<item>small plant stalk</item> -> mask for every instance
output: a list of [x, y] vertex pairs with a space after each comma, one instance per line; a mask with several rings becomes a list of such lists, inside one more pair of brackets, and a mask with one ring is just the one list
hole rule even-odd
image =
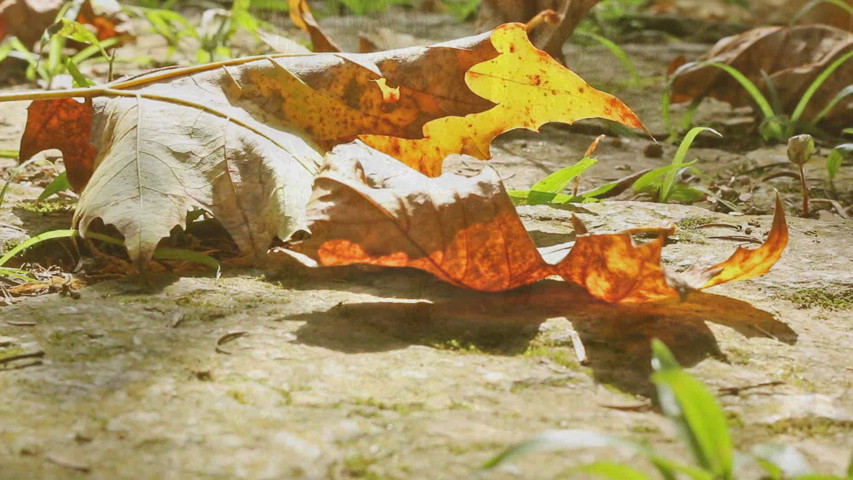
[[808, 217], [809, 213], [809, 189], [806, 182], [804, 167], [799, 165], [799, 169], [801, 184], [802, 194], [803, 200], [802, 205], [803, 213], [803, 217]]
[[815, 147], [813, 138], [807, 134], [802, 134], [790, 138], [788, 142], [787, 151], [787, 156], [791, 162], [797, 165], [800, 175], [803, 200], [803, 217], [807, 217], [809, 212], [809, 192], [805, 175], [804, 166], [811, 158], [815, 152]]

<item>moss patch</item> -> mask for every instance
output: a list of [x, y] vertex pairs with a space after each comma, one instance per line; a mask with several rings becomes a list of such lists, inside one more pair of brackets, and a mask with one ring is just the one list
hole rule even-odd
[[834, 291], [818, 288], [805, 288], [794, 291], [785, 298], [801, 309], [818, 308], [835, 311], [841, 310], [845, 310], [853, 308], [853, 289]]
[[564, 347], [555, 347], [540, 345], [539, 346], [531, 345], [522, 355], [530, 357], [539, 357], [546, 358], [560, 365], [573, 370], [579, 370], [580, 366], [572, 350]]
[[25, 202], [17, 203], [15, 207], [27, 212], [47, 215], [57, 213], [69, 213], [74, 209], [74, 204], [58, 200], [47, 200], [40, 202]]
[[687, 231], [695, 231], [700, 227], [713, 222], [716, 220], [714, 217], [690, 217], [677, 221], [676, 225], [679, 229]]

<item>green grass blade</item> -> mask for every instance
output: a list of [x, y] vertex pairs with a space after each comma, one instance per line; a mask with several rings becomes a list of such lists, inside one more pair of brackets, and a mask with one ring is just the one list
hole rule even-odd
[[774, 112], [782, 112], [783, 110], [782, 104], [779, 95], [778, 90], [769, 75], [762, 69], [760, 72], [763, 80], [764, 80], [768, 93], [769, 101]]
[[652, 480], [652, 477], [639, 470], [624, 464], [612, 462], [603, 461], [601, 462], [594, 462], [571, 470], [579, 472], [590, 474], [595, 476], [613, 480]]
[[805, 457], [798, 450], [793, 447], [786, 445], [764, 443], [752, 447], [752, 454], [762, 467], [770, 473], [771, 477], [778, 472], [779, 475], [784, 478], [789, 478], [813, 474], [812, 469]]
[[847, 474], [848, 479], [853, 478], [853, 452], [851, 452], [850, 459], [848, 465], [846, 474]]
[[37, 279], [24, 270], [5, 267], [0, 267], [0, 277], [12, 278], [25, 281], [36, 281]]
[[65, 230], [56, 230], [43, 233], [30, 238], [10, 250], [0, 258], [0, 267], [1, 267], [17, 254], [33, 246], [48, 240], [60, 238], [70, 238], [76, 235], [76, 230], [72, 229]]
[[846, 144], [838, 145], [831, 151], [827, 158], [827, 169], [829, 180], [831, 183], [846, 158], [853, 158], [853, 143], [848, 143]]
[[215, 271], [215, 276], [218, 280], [221, 274], [221, 269], [220, 264], [217, 260], [210, 256], [199, 252], [184, 249], [168, 248], [162, 247], [155, 250], [153, 257], [158, 260], [181, 260], [202, 265], [207, 267]]
[[708, 131], [722, 137], [720, 133], [713, 129], [708, 127], [694, 127], [687, 133], [678, 148], [672, 160], [671, 166], [676, 168], [672, 168], [668, 170], [664, 177], [661, 185], [659, 198], [663, 203], [669, 199], [678, 170], [686, 166], [684, 160], [690, 147], [697, 136], [703, 132]]
[[550, 174], [535, 184], [530, 190], [533, 191], [552, 193], [559, 193], [565, 189], [572, 181], [576, 177], [584, 172], [597, 163], [597, 159], [590, 157], [585, 157], [573, 165], [558, 170]]
[[839, 91], [817, 115], [809, 121], [808, 126], [812, 127], [818, 124], [825, 116], [829, 114], [836, 105], [845, 98], [853, 94], [853, 84], [851, 84]]
[[677, 473], [683, 474], [694, 480], [718, 480], [711, 472], [694, 466], [684, 465], [660, 456], [652, 454], [648, 458], [666, 480], [676, 480], [680, 478]]
[[698, 160], [693, 160], [693, 161], [681, 164], [682, 165], [667, 165], [653, 169], [638, 178], [632, 185], [632, 189], [636, 192], [644, 192], [648, 193], [655, 188], [659, 188], [658, 183], [661, 182], [661, 178], [672, 170], [678, 171], [683, 168], [691, 166], [698, 162]]
[[7, 150], [3, 149], [5, 150], [0, 150], [0, 158], [4, 158], [17, 159], [19, 156], [19, 151], [17, 150]]
[[726, 64], [715, 62], [707, 62], [699, 65], [707, 65], [722, 69], [734, 78], [751, 96], [758, 106], [765, 118], [773, 117], [776, 113], [764, 95], [762, 94], [757, 86], [738, 70]]
[[644, 447], [636, 443], [624, 440], [616, 436], [585, 430], [568, 429], [564, 430], [549, 430], [509, 447], [499, 454], [487, 461], [482, 468], [487, 469], [493, 468], [520, 456], [532, 453], [545, 452], [566, 451], [589, 448], [602, 447], [626, 447], [638, 451], [645, 451]]
[[48, 185], [45, 188], [38, 198], [37, 203], [41, 202], [54, 195], [71, 188], [67, 178], [67, 172], [62, 172]]
[[721, 480], [729, 480], [733, 479], [734, 451], [725, 416], [715, 397], [701, 382], [680, 367], [669, 350], [662, 342], [654, 340], [652, 346], [654, 372], [651, 379], [658, 388], [658, 394], [663, 413], [677, 423], [696, 460], [697, 464]]
[[86, 77], [79, 69], [77, 65], [70, 58], [66, 58], [64, 65], [68, 73], [72, 77], [75, 88], [84, 87], [94, 86], [95, 82]]
[[8, 189], [13, 180], [23, 169], [32, 164], [44, 162], [48, 164], [55, 169], [55, 166], [51, 163], [43, 158], [39, 157], [33, 157], [21, 163], [12, 169], [0, 192], [0, 208], [4, 204], [5, 196]]
[[[161, 247], [154, 251], [154, 258], [160, 260], [182, 260], [206, 266], [210, 268], [216, 272], [216, 278], [219, 278], [221, 271], [220, 263], [214, 258], [202, 253], [184, 249], [168, 248]], [[30, 238], [15, 247], [0, 258], [0, 268], [12, 258], [26, 249], [45, 241], [60, 238], [70, 238], [80, 235], [76, 229], [68, 229], [66, 230], [56, 230], [43, 233]], [[124, 242], [118, 239], [102, 234], [95, 232], [87, 232], [87, 238], [96, 240], [118, 246], [124, 246]]]
[[619, 185], [619, 182], [614, 181], [600, 185], [594, 189], [584, 193], [580, 196], [586, 199], [593, 199], [602, 195], [603, 195]]
[[853, 56], [853, 49], [837, 59], [815, 78], [801, 98], [791, 116], [791, 121], [795, 123], [799, 121], [799, 119], [807, 106], [812, 97], [829, 76], [843, 64]]
[[631, 78], [631, 83], [635, 84], [639, 83], [640, 76], [632, 61], [621, 47], [611, 40], [601, 35], [591, 32], [586, 32], [576, 31], [577, 35], [585, 36], [593, 39], [609, 50], [613, 56], [617, 58], [623, 67], [629, 74]]

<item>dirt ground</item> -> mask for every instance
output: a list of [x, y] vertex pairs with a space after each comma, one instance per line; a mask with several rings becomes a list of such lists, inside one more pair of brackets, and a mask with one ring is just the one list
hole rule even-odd
[[[377, 479], [554, 478], [570, 466], [595, 459], [640, 460], [614, 450], [535, 455], [493, 472], [477, 473], [477, 467], [511, 443], [550, 428], [584, 428], [648, 440], [660, 452], [686, 458], [672, 425], [651, 406], [649, 341], [660, 337], [688, 369], [719, 394], [740, 449], [768, 441], [796, 446], [820, 472], [841, 475], [853, 450], [853, 368], [848, 350], [853, 343], [853, 223], [826, 209], [816, 218], [797, 218], [797, 180], [786, 176], [762, 181], [764, 175], [787, 168], [784, 146], [748, 147], [730, 139], [708, 142], [693, 150], [705, 179], [734, 190], [746, 215], [731, 215], [708, 203], [689, 206], [621, 200], [586, 205], [577, 213], [594, 232], [674, 222], [681, 228], [664, 252], [666, 265], [677, 270], [716, 263], [742, 244], [735, 235], [762, 238], [769, 229], [773, 195], [779, 190], [788, 207], [791, 240], [786, 254], [770, 274], [751, 281], [723, 285], [681, 301], [634, 306], [604, 305], [564, 282], [547, 281], [500, 295], [457, 290], [421, 272], [353, 267], [311, 271], [280, 258], [266, 269], [226, 269], [218, 281], [207, 274], [115, 278], [84, 287], [77, 298], [59, 293], [20, 299], [0, 309], [0, 359], [31, 353], [31, 357], [0, 364], [0, 479], [235, 478]], [[620, 64], [601, 47], [565, 47], [570, 66], [594, 86], [615, 93], [633, 108], [653, 133], [665, 133], [658, 104], [667, 62], [678, 53], [699, 54], [709, 45], [655, 42], [623, 45], [645, 79], [640, 85], [625, 83]], [[576, 161], [604, 126], [591, 121], [578, 128], [547, 127], [541, 135], [515, 131], [496, 141], [493, 164], [511, 188], [526, 188], [551, 171]], [[31, 204], [41, 190], [39, 181], [14, 183], [0, 212], [0, 249], [48, 229], [69, 227], [71, 212], [62, 208], [39, 210]], [[669, 162], [675, 148], [664, 144], [662, 159], [644, 155], [650, 138], [610, 135], [597, 152], [600, 163], [583, 180], [582, 189]], [[571, 210], [527, 205], [518, 211], [540, 247], [572, 239]], [[419, 37], [443, 39], [464, 35], [467, 27], [444, 16], [395, 19], [395, 24]], [[25, 102], [0, 105], [0, 149], [16, 149], [25, 120]], [[352, 43], [356, 31], [389, 23], [381, 19], [328, 20], [329, 33]], [[726, 120], [734, 132], [742, 128], [742, 112], [711, 103], [700, 112], [699, 121]], [[817, 195], [829, 189], [821, 158], [806, 166]], [[842, 199], [853, 190], [850, 165], [843, 166], [834, 187]], [[454, 159], [456, 170], [483, 168], [469, 160]], [[15, 161], [0, 159], [0, 178], [5, 178]], [[573, 344], [581, 341], [588, 361], [579, 363]]]

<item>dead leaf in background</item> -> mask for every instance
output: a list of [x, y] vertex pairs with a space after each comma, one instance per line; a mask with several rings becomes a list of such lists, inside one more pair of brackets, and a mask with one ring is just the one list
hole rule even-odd
[[563, 17], [558, 24], [543, 24], [531, 33], [531, 38], [534, 45], [548, 53], [561, 63], [566, 64], [562, 49], [563, 45], [570, 37], [580, 22], [600, 0], [483, 0], [480, 6], [476, 23], [477, 32], [492, 29], [501, 24], [513, 22], [528, 22], [541, 12], [547, 10], [553, 10]]
[[[245, 254], [263, 255], [274, 236], [285, 239], [304, 227], [304, 209], [315, 168], [324, 150], [360, 137], [379, 146], [408, 145], [395, 155], [403, 161], [424, 160], [424, 171], [436, 175], [446, 154], [475, 150], [480, 158], [488, 158], [488, 143], [501, 132], [518, 127], [534, 129], [543, 123], [601, 116], [639, 127], [638, 118], [617, 99], [594, 89], [530, 44], [522, 24], [511, 24], [494, 32], [433, 46], [370, 54], [322, 54], [254, 57], [198, 66], [156, 71], [103, 86], [57, 93], [53, 97], [85, 96], [91, 99], [84, 105], [69, 99], [37, 101], [21, 147], [27, 154], [58, 146], [69, 154], [65, 161], [75, 189], [83, 191], [73, 220], [84, 236], [89, 223], [98, 218], [118, 229], [136, 266], [145, 266], [158, 242], [176, 226], [184, 227], [186, 211], [193, 206], [207, 210], [219, 219]], [[442, 131], [442, 138], [422, 136]]]
[[26, 46], [32, 46], [40, 39], [44, 30], [52, 24], [56, 15], [64, 2], [64, 0], [3, 0], [0, 4], [0, 23], [5, 24], [5, 29], [0, 30], [0, 40], [7, 35], [16, 37]]
[[90, 144], [90, 136], [93, 123], [93, 110], [91, 100], [80, 102], [74, 99], [61, 99], [57, 100], [32, 102], [28, 108], [27, 122], [21, 142], [19, 158], [28, 159], [37, 153], [46, 149], [55, 148], [62, 152], [68, 180], [74, 190], [80, 192], [88, 181], [94, 168], [94, 163], [97, 152], [96, 148]]
[[320, 28], [313, 16], [308, 5], [307, 0], [289, 0], [289, 14], [292, 22], [300, 29], [308, 33], [311, 39], [314, 52], [338, 52], [342, 51]]
[[[796, 23], [800, 25], [815, 24], [823, 24], [850, 31], [853, 26], [853, 17], [841, 7], [828, 1], [816, 2], [812, 0], [767, 0], [743, 2], [729, 1], [683, 0], [657, 0], [652, 8], [656, 14], [668, 13], [681, 18], [712, 20], [737, 24], [762, 25], [782, 25], [791, 23], [805, 6], [812, 5]], [[850, 0], [840, 0], [850, 5]], [[743, 7], [747, 2], [748, 8]]]
[[307, 208], [308, 224], [312, 234], [308, 239], [290, 247], [325, 266], [365, 264], [393, 267], [410, 267], [424, 270], [451, 284], [480, 291], [502, 291], [528, 284], [551, 275], [557, 275], [584, 287], [592, 296], [611, 303], [641, 303], [681, 296], [690, 290], [705, 288], [729, 281], [751, 278], [766, 272], [780, 257], [787, 243], [787, 230], [780, 202], [767, 243], [754, 250], [738, 249], [730, 259], [706, 270], [704, 278], [692, 280], [665, 272], [660, 263], [662, 245], [671, 228], [652, 229], [659, 234], [656, 240], [638, 246], [632, 238], [632, 231], [612, 234], [587, 234], [581, 223], [576, 229], [577, 240], [567, 256], [553, 265], [545, 262], [524, 228], [498, 176], [488, 167], [472, 178], [447, 173], [437, 178], [429, 178], [360, 143], [339, 146], [326, 156], [326, 165], [315, 181], [313, 194]]
[[[742, 73], [760, 88], [765, 96], [770, 97], [762, 72], [766, 73], [777, 92], [783, 111], [791, 113], [811, 83], [833, 62], [853, 49], [853, 34], [828, 26], [812, 25], [791, 27], [761, 27], [739, 35], [722, 39], [706, 54], [699, 58], [699, 62], [717, 62], [730, 65]], [[736, 106], [752, 105], [751, 97], [737, 81], [727, 73], [716, 67], [699, 65], [682, 71], [674, 81], [672, 89], [672, 101], [676, 103], [709, 96]], [[803, 114], [802, 121], [808, 121], [827, 105], [835, 95], [850, 84], [853, 78], [853, 61], [847, 61], [834, 72], [814, 95]], [[849, 127], [849, 119], [853, 117], [853, 106], [848, 102], [840, 102], [825, 120], [825, 124], [841, 127]]]
[[[56, 17], [66, 0], [3, 0], [0, 4], [0, 41], [7, 35], [16, 37], [25, 45], [29, 47], [33, 45], [41, 38], [44, 31], [53, 24]], [[101, 0], [88, 0], [80, 6], [79, 14], [76, 20], [81, 23], [92, 25], [95, 30], [97, 37], [101, 40], [131, 33], [128, 17], [123, 13], [116, 2]]]

